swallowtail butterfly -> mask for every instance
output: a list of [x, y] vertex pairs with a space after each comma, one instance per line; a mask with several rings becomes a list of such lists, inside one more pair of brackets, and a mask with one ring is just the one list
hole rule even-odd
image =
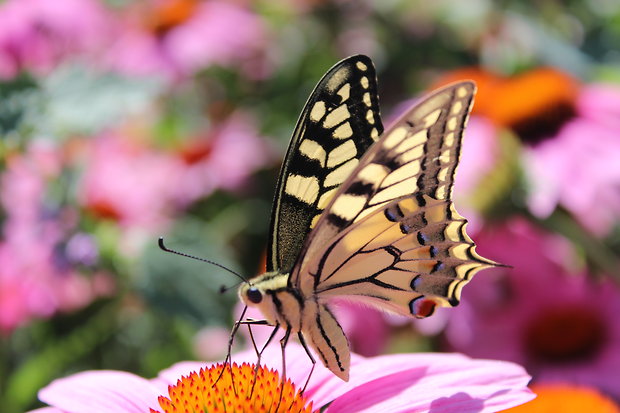
[[452, 202], [452, 188], [461, 148], [461, 140], [475, 92], [475, 84], [466, 81], [449, 85], [420, 100], [384, 132], [380, 117], [375, 70], [369, 57], [356, 55], [339, 62], [324, 75], [309, 98], [298, 121], [280, 173], [272, 212], [266, 272], [241, 286], [238, 295], [247, 306], [257, 307], [265, 317], [263, 323], [285, 329], [282, 346], [294, 332], [304, 345], [309, 344], [326, 367], [343, 380], [349, 377], [350, 352], [347, 339], [329, 306], [330, 298], [342, 297], [405, 316], [428, 317], [436, 306], [456, 306], [463, 288], [479, 270], [498, 265], [478, 255], [472, 240], [465, 231], [466, 220], [457, 213]]

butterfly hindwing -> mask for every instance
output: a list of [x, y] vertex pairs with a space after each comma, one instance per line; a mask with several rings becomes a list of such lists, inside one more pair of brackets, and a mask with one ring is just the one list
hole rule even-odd
[[291, 282], [305, 294], [313, 294], [322, 299], [340, 295], [361, 300], [403, 315], [428, 316], [436, 305], [457, 305], [463, 285], [479, 270], [495, 264], [477, 255], [473, 242], [465, 232], [466, 220], [455, 211], [451, 198], [455, 170], [459, 159], [462, 135], [476, 89], [472, 82], [462, 82], [444, 88], [424, 99], [397, 121], [366, 154], [324, 211], [324, 215], [310, 234], [302, 251], [304, 258], [291, 274]]
[[379, 111], [375, 70], [371, 60], [365, 56], [359, 55], [347, 58], [334, 66], [319, 82], [305, 106], [296, 127], [279, 176], [271, 221], [267, 271], [289, 272], [296, 261], [305, 239], [333, 195], [357, 164], [359, 159], [383, 131]]

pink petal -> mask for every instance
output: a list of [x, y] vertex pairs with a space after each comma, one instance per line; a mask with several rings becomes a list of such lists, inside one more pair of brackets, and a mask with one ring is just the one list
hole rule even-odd
[[164, 395], [168, 395], [168, 385], [176, 385], [178, 380], [183, 376], [187, 377], [193, 372], [199, 372], [201, 368], [206, 368], [213, 364], [209, 362], [189, 361], [182, 361], [184, 362], [179, 362], [159, 372], [158, 377], [150, 381], [151, 383], [161, 390]]
[[40, 400], [63, 411], [76, 412], [119, 413], [125, 412], [130, 413], [143, 413], [148, 411], [149, 407], [154, 408], [158, 406], [157, 397], [159, 393], [156, 388], [147, 380], [126, 372], [101, 370], [103, 371], [87, 371], [54, 381], [40, 391], [38, 396]]
[[[350, 375], [367, 382], [340, 396], [329, 407], [327, 412], [374, 412], [378, 411], [401, 412], [423, 411], [444, 412], [494, 412], [524, 403], [534, 398], [534, 394], [526, 387], [530, 378], [522, 367], [511, 363], [488, 360], [475, 360], [456, 354], [417, 354], [387, 356], [364, 360], [356, 365]], [[314, 397], [315, 403], [320, 406], [321, 402]]]

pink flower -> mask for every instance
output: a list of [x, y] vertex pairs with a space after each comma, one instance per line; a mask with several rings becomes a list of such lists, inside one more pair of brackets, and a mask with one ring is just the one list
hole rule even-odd
[[[486, 360], [473, 360], [458, 354], [402, 354], [369, 358], [353, 355], [350, 382], [343, 382], [318, 363], [305, 393], [317, 409], [328, 405], [325, 412], [420, 412], [425, 411], [494, 412], [523, 403], [533, 398], [533, 394], [526, 388], [529, 377], [520, 366], [505, 362]], [[76, 411], [103, 412], [145, 412], [148, 408], [159, 409], [157, 395], [167, 395], [167, 387], [176, 384], [181, 377], [206, 366], [203, 362], [183, 362], [161, 372], [157, 378], [148, 380], [120, 371], [93, 371], [80, 373], [53, 382], [39, 392], [39, 399], [53, 407], [36, 412], [57, 413]], [[301, 346], [291, 343], [286, 349], [287, 377], [300, 388], [309, 375], [310, 361]], [[278, 346], [270, 346], [263, 356], [263, 364], [272, 367], [280, 365], [281, 355]], [[257, 355], [252, 351], [234, 356], [233, 360], [238, 363], [243, 360], [254, 362]]]
[[[481, 214], [500, 197], [511, 183], [509, 175], [510, 171], [503, 170], [511, 163], [507, 160], [502, 147], [504, 143], [497, 127], [485, 117], [473, 116], [469, 119], [462, 143], [462, 151], [458, 169], [455, 178], [454, 193], [455, 205], [460, 214], [467, 217], [469, 222], [469, 229], [474, 231], [484, 224]], [[514, 156], [513, 152], [510, 156]]]
[[581, 270], [570, 269], [574, 253], [565, 239], [538, 229], [523, 219], [513, 219], [498, 227], [487, 228], [476, 236], [479, 252], [492, 259], [515, 267], [511, 269], [496, 269], [476, 279], [464, 295], [461, 305], [452, 312], [446, 335], [452, 348], [474, 357], [486, 357], [511, 361], [524, 365], [537, 382], [564, 382], [594, 386], [616, 397], [620, 397], [617, 378], [620, 367], [620, 289], [609, 280], [594, 280]]
[[496, 127], [489, 121], [482, 117], [472, 116], [468, 122], [464, 137], [461, 158], [456, 179], [456, 184], [454, 188], [455, 196], [464, 198], [472, 193], [483, 177], [491, 172], [496, 165], [497, 159], [498, 143], [497, 136], [498, 132]]
[[0, 78], [12, 78], [21, 70], [32, 70], [38, 72], [47, 72], [62, 59], [70, 55], [90, 55], [101, 48], [111, 29], [109, 17], [106, 12], [96, 0], [10, 0], [0, 6]]
[[383, 352], [388, 343], [390, 331], [390, 327], [385, 318], [385, 314], [372, 308], [356, 303], [350, 302], [344, 300], [334, 300], [334, 306], [331, 308], [342, 327], [349, 341], [352, 351], [365, 356], [374, 356]]
[[213, 65], [218, 65], [228, 67], [238, 65], [245, 66], [247, 74], [255, 78], [264, 76], [263, 69], [258, 60], [266, 43], [266, 30], [258, 16], [249, 10], [237, 4], [215, 0], [204, 1], [186, 0], [162, 0], [146, 6], [138, 7], [136, 11], [139, 15], [125, 21], [124, 26], [106, 58], [109, 65], [128, 74], [139, 75], [155, 75], [170, 79], [186, 76]]
[[180, 155], [185, 162], [181, 177], [175, 185], [176, 191], [174, 196], [181, 205], [185, 205], [210, 194], [217, 189], [233, 190], [238, 189], [245, 183], [254, 171], [266, 165], [273, 156], [273, 152], [264, 138], [258, 135], [254, 119], [244, 113], [235, 113], [219, 125], [214, 127], [209, 131], [208, 136], [202, 136], [196, 140], [188, 141], [180, 151]]
[[194, 339], [194, 352], [200, 359], [209, 360], [213, 360], [222, 359], [226, 356], [227, 352], [230, 334], [229, 329], [221, 326], [206, 326], [199, 330]]
[[617, 189], [620, 185], [620, 95], [620, 87], [609, 85], [590, 85], [583, 87], [576, 103], [576, 117], [566, 123], [553, 138], [547, 139], [532, 147], [526, 149], [526, 167], [531, 188], [528, 198], [529, 207], [537, 216], [546, 217], [560, 204], [570, 211], [584, 226], [597, 235], [606, 236], [620, 218], [620, 193]]
[[[88, 256], [96, 259], [97, 248], [81, 234], [69, 235], [74, 229], [74, 211], [55, 208], [46, 201], [45, 194], [47, 182], [57, 179], [60, 169], [60, 154], [55, 148], [36, 142], [29, 147], [24, 155], [13, 156], [7, 160], [7, 168], [1, 176], [0, 197], [6, 216], [3, 226], [3, 239], [0, 243], [0, 332], [7, 333], [35, 318], [51, 316], [58, 311], [70, 311], [84, 306], [100, 295], [108, 295], [113, 288], [109, 279], [104, 273], [88, 278], [83, 276], [66, 264], [65, 260], [81, 260]], [[74, 251], [70, 252], [61, 245], [68, 237]]]
[[265, 164], [270, 157], [265, 140], [257, 135], [252, 120], [244, 115], [236, 113], [219, 126], [213, 127], [208, 136], [184, 142], [184, 147], [176, 151], [153, 148], [139, 138], [118, 132], [105, 134], [95, 139], [85, 153], [83, 161], [85, 169], [79, 188], [80, 203], [99, 217], [111, 218], [126, 228], [139, 228], [151, 231], [162, 229], [178, 211], [195, 201], [209, 195], [216, 189], [234, 190], [240, 188], [254, 171]]
[[150, 230], [157, 230], [167, 223], [173, 211], [171, 200], [181, 177], [182, 167], [180, 160], [165, 153], [156, 151], [126, 136], [110, 133], [94, 139], [85, 156], [84, 163], [86, 168], [80, 184], [78, 193], [82, 204], [99, 217], [114, 219], [127, 228], [135, 227]]

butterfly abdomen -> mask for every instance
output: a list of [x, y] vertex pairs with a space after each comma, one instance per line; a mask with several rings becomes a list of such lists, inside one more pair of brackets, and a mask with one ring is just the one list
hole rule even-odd
[[287, 285], [289, 274], [270, 272], [257, 277], [249, 283], [242, 285], [239, 290], [239, 296], [246, 305], [258, 308], [262, 313], [269, 324], [281, 327], [291, 333], [301, 333], [320, 358], [324, 365], [345, 381], [348, 380], [348, 374], [350, 358], [348, 341], [336, 319], [325, 303], [319, 302], [317, 295], [306, 297], [298, 290]]

